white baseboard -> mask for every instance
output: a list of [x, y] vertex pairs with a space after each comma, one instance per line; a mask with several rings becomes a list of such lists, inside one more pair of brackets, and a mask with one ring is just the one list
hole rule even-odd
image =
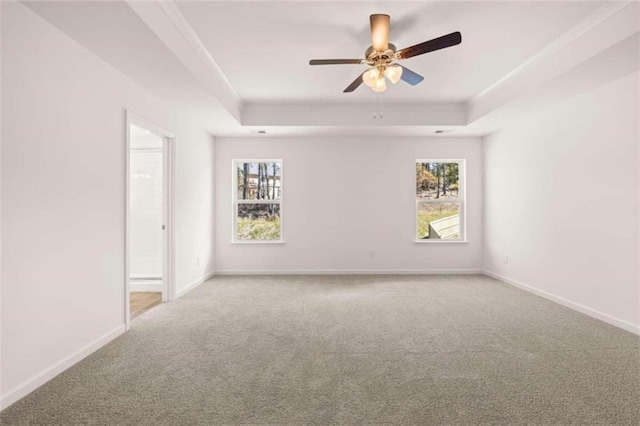
[[216, 272], [210, 272], [204, 276], [187, 285], [187, 286], [181, 289], [176, 292], [176, 299], [181, 297], [209, 279], [216, 275]]
[[64, 359], [32, 378], [24, 382], [0, 398], [0, 411], [11, 405], [55, 377], [105, 345], [125, 332], [126, 326], [122, 324], [73, 354]]
[[130, 292], [163, 292], [163, 285], [162, 281], [156, 282], [140, 282], [130, 281], [129, 288]]
[[580, 304], [571, 301], [531, 286], [484, 269], [483, 273], [488, 276], [531, 293], [549, 300], [591, 317], [602, 321], [640, 336], [640, 327], [628, 322]]
[[440, 270], [436, 269], [418, 269], [382, 270], [370, 269], [366, 270], [338, 269], [332, 270], [326, 269], [318, 270], [217, 270], [214, 275], [403, 275], [448, 274], [482, 274], [484, 270], [478, 269], [444, 269]]

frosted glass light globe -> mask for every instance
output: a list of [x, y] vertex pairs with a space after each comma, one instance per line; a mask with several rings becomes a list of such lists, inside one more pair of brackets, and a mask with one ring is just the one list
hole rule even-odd
[[372, 87], [371, 87], [373, 91], [378, 92], [384, 92], [387, 88], [385, 79], [384, 75], [380, 75], [378, 79], [377, 79]]
[[398, 65], [392, 65], [386, 68], [384, 75], [390, 80], [392, 84], [395, 84], [401, 79], [403, 68]]
[[374, 84], [375, 84], [379, 76], [379, 72], [377, 68], [372, 68], [368, 70], [363, 74], [363, 82], [368, 86], [373, 88]]

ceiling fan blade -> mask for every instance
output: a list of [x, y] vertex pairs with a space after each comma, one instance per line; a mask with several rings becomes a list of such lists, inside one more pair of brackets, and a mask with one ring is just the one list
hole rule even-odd
[[344, 89], [343, 93], [348, 93], [352, 92], [360, 86], [363, 82], [363, 78], [364, 72], [356, 78], [348, 87]]
[[403, 66], [398, 64], [403, 70], [403, 71], [401, 75], [401, 79], [411, 85], [414, 86], [418, 84], [424, 80], [424, 77]]
[[370, 20], [372, 43], [373, 49], [379, 52], [383, 52], [387, 50], [388, 46], [390, 26], [390, 16], [385, 14], [374, 14], [370, 16]]
[[349, 64], [361, 64], [365, 61], [361, 59], [315, 59], [309, 61], [309, 65], [328, 65]]
[[461, 32], [456, 32], [437, 38], [399, 50], [396, 55], [398, 59], [405, 59], [430, 52], [446, 48], [457, 45], [461, 43]]

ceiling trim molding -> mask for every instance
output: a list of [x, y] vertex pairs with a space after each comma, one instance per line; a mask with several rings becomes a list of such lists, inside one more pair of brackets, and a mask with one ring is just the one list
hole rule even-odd
[[638, 2], [617, 2], [611, 1], [598, 9], [555, 40], [531, 58], [467, 103], [468, 111], [468, 122], [472, 123], [502, 107], [526, 95], [542, 85], [567, 72], [639, 31], [640, 27], [638, 20]]
[[188, 23], [173, 1], [168, 0], [158, 2], [158, 4], [172, 22], [195, 51], [215, 75], [218, 78], [224, 81], [236, 98], [240, 99], [240, 97], [220, 68], [208, 50], [192, 28]]
[[475, 129], [481, 134], [488, 134], [498, 131], [510, 123], [527, 118], [548, 110], [561, 103], [630, 74], [640, 69], [640, 57], [638, 53], [640, 44], [640, 33], [637, 32], [606, 50], [592, 57], [566, 72], [542, 84], [525, 95], [515, 99], [507, 105], [497, 109], [470, 124], [469, 128]]
[[497, 81], [485, 89], [473, 98], [470, 102], [474, 102], [480, 99], [503, 84], [508, 80], [515, 78], [520, 74], [544, 59], [572, 43], [579, 37], [609, 18], [632, 3], [631, 1], [609, 1], [589, 15], [573, 27], [548, 44], [542, 49], [513, 70], [506, 74]]
[[466, 125], [466, 109], [463, 103], [416, 104], [383, 104], [376, 106], [372, 103], [357, 103], [345, 104], [341, 103], [271, 104], [244, 104], [242, 116], [242, 126], [249, 126], [462, 126]]
[[208, 50], [185, 19], [174, 2], [170, 0], [162, 1], [152, 1], [144, 2], [133, 0], [126, 0], [127, 4], [180, 61], [185, 67], [216, 99], [227, 111], [231, 115], [239, 122], [241, 117], [242, 103], [241, 99]]

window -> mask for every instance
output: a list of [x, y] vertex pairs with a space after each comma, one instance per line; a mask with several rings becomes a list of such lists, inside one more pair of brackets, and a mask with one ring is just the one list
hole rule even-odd
[[282, 192], [282, 160], [233, 160], [233, 242], [282, 242], [281, 212]]
[[416, 160], [416, 235], [417, 241], [424, 242], [465, 241], [464, 216], [465, 212], [464, 205], [464, 160]]

